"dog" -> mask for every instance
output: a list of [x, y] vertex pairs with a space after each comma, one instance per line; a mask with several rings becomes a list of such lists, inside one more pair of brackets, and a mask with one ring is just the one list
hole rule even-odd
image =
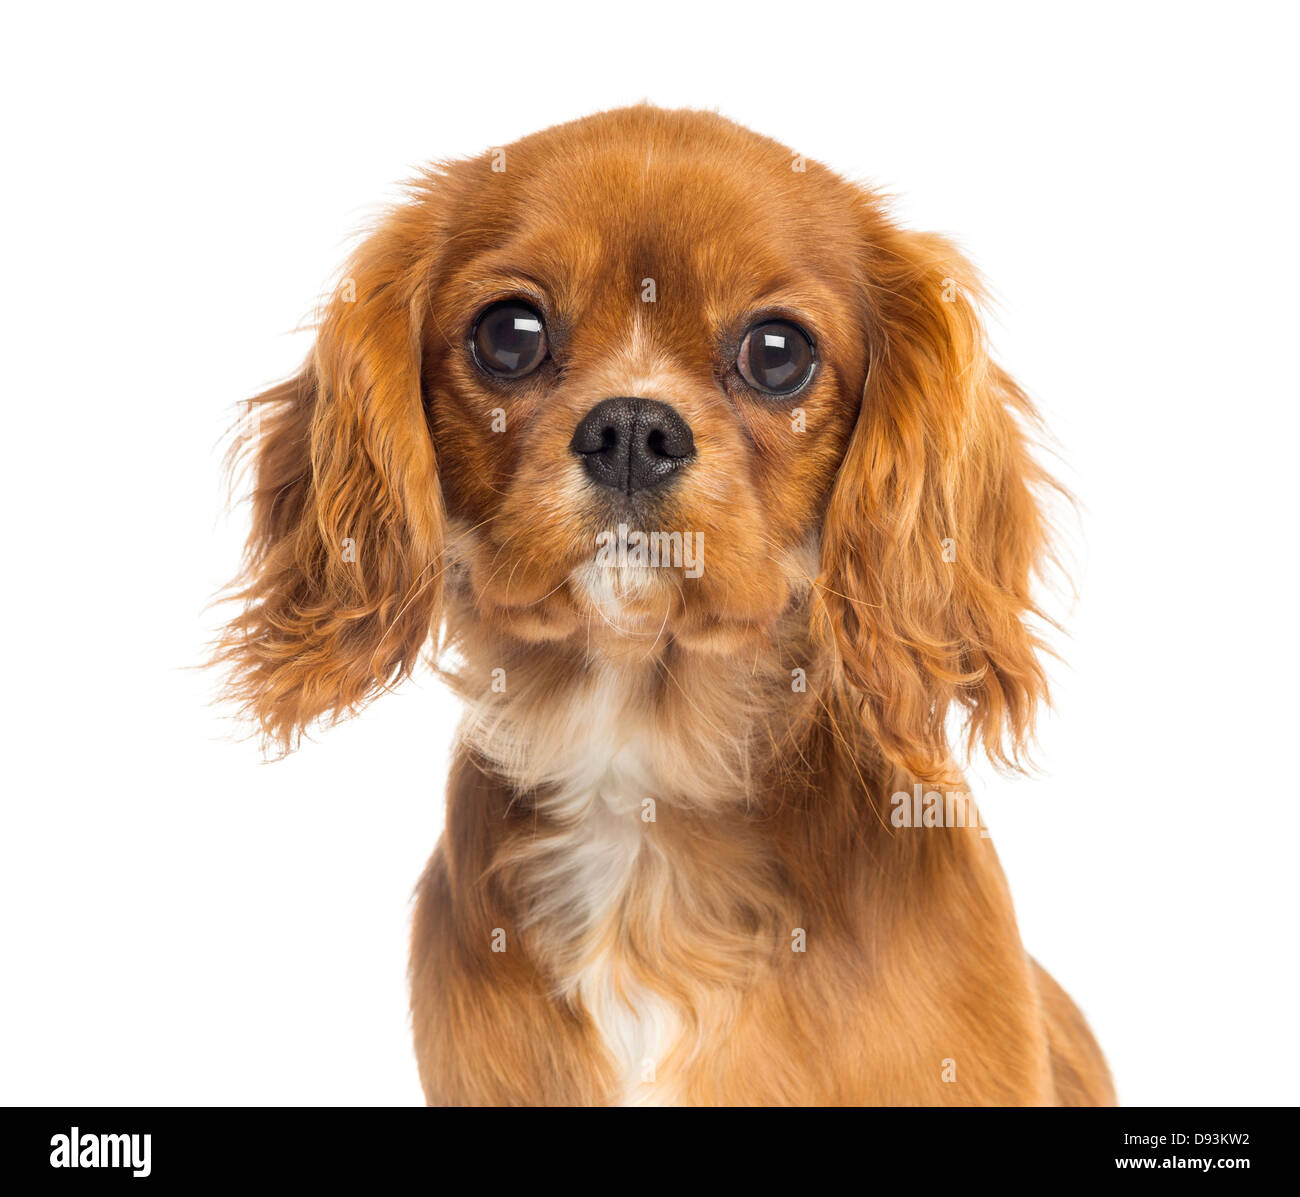
[[1075, 1005], [1023, 948], [1006, 883], [983, 825], [966, 810], [960, 761], [978, 749], [999, 767], [1021, 768], [1045, 686], [1043, 617], [1030, 590], [1052, 551], [1049, 475], [1034, 458], [1040, 425], [1029, 398], [986, 352], [976, 275], [947, 240], [899, 228], [880, 195], [718, 115], [638, 105], [551, 128], [474, 159], [429, 167], [357, 251], [323, 310], [314, 349], [300, 374], [254, 400], [252, 527], [236, 615], [219, 642], [232, 696], [281, 752], [399, 683], [425, 655], [466, 704], [447, 795], [446, 829], [417, 888], [410, 967], [413, 1042], [429, 1104], [1108, 1105], [1115, 1097], [1104, 1057]]

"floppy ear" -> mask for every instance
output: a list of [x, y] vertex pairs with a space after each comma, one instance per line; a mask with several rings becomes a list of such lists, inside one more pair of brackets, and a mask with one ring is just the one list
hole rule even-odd
[[978, 284], [969, 265], [943, 239], [884, 227], [873, 230], [867, 267], [872, 355], [858, 419], [832, 492], [824, 528], [819, 599], [823, 633], [835, 645], [851, 700], [888, 759], [923, 779], [953, 776], [946, 721], [953, 704], [965, 713], [968, 751], [980, 742], [994, 764], [1018, 766], [1047, 682], [1038, 659], [1041, 646], [1028, 621], [1039, 615], [1029, 590], [1047, 549], [1047, 527], [1037, 491], [1055, 485], [1032, 458], [1024, 429], [1037, 424], [1033, 407], [1018, 386], [988, 358], [977, 308]]
[[245, 610], [226, 627], [216, 657], [231, 667], [229, 691], [283, 752], [292, 747], [300, 730], [320, 716], [338, 719], [411, 671], [439, 613], [443, 513], [432, 442], [421, 395], [420, 360], [424, 289], [399, 214], [366, 242], [350, 264], [343, 284], [327, 306], [310, 359], [297, 377], [252, 401], [257, 430], [242, 447], [255, 472], [253, 523], [239, 595]]

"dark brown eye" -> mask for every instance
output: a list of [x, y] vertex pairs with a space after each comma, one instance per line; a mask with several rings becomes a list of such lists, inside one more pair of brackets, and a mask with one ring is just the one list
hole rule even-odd
[[755, 325], [746, 335], [739, 350], [737, 368], [741, 376], [751, 386], [770, 395], [788, 395], [800, 389], [811, 375], [814, 363], [814, 351], [811, 339], [801, 328], [787, 321], [773, 320]]
[[471, 339], [475, 356], [480, 365], [490, 373], [507, 378], [519, 378], [535, 370], [547, 356], [547, 341], [543, 319], [535, 309], [519, 301], [505, 301], [491, 306], [481, 313], [474, 327]]

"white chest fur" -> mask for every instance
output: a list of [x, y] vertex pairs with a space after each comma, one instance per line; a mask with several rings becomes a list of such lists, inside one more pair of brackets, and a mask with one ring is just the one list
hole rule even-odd
[[678, 1034], [679, 1019], [671, 1007], [635, 977], [620, 951], [618, 940], [621, 921], [632, 916], [629, 906], [639, 898], [633, 893], [645, 864], [642, 855], [657, 852], [642, 829], [643, 788], [630, 786], [615, 767], [588, 797], [586, 812], [566, 839], [565, 850], [571, 854], [571, 865], [556, 895], [583, 910], [587, 947], [575, 972], [565, 981], [588, 1012], [619, 1072], [619, 1091], [615, 1098], [622, 1104], [654, 1104], [667, 1100], [657, 1077], [658, 1066]]
[[635, 917], [651, 883], [662, 885], [666, 863], [651, 831], [661, 790], [644, 718], [632, 709], [624, 680], [614, 673], [599, 679], [576, 700], [523, 728], [511, 722], [507, 709], [485, 707], [471, 713], [465, 734], [521, 785], [548, 792], [541, 804], [556, 828], [527, 848], [522, 871], [529, 892], [525, 896], [530, 933], [545, 946], [559, 990], [586, 1009], [614, 1064], [620, 1081], [613, 1099], [623, 1104], [661, 1104], [672, 1100], [657, 1076], [658, 1066], [679, 1035], [680, 1020], [672, 1007], [637, 978], [623, 950], [623, 920]]

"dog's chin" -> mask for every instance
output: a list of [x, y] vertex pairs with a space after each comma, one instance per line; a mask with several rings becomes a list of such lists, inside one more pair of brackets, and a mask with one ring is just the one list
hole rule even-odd
[[542, 598], [520, 603], [517, 592], [508, 597], [499, 591], [461, 593], [463, 617], [507, 641], [538, 646], [568, 642], [580, 646], [585, 657], [621, 661], [645, 661], [671, 648], [707, 655], [746, 653], [770, 644], [779, 609], [776, 605], [759, 610], [725, 609], [689, 589], [696, 583], [679, 572], [634, 564], [600, 564], [588, 561], [571, 568], [561, 581], [551, 584]]
[[568, 590], [579, 608], [632, 635], [665, 626], [682, 608], [682, 594], [675, 578], [661, 570], [638, 564], [605, 564], [587, 562], [574, 569], [569, 576]]
[[819, 547], [815, 537], [777, 554], [737, 551], [737, 541], [728, 542], [705, 563], [703, 539], [642, 543], [632, 536], [592, 550], [559, 535], [538, 538], [545, 544], [568, 544], [569, 552], [504, 553], [501, 545], [468, 529], [458, 529], [448, 542], [447, 589], [450, 615], [461, 630], [477, 627], [482, 634], [518, 645], [574, 645], [587, 659], [639, 660], [679, 650], [706, 655], [743, 654], [747, 659], [806, 628], [806, 613], [801, 612], [816, 573]]

